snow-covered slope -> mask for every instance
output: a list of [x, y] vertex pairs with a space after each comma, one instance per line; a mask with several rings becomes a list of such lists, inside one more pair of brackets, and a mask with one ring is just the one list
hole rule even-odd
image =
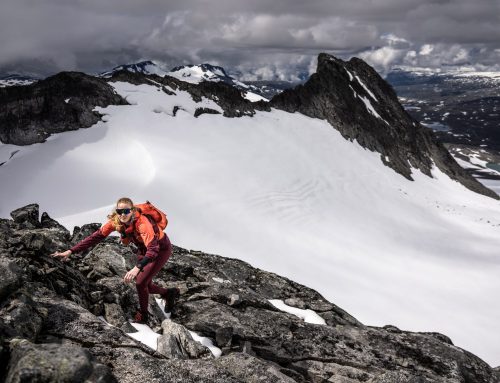
[[206, 63], [198, 65], [186, 65], [174, 67], [170, 70], [165, 70], [162, 64], [151, 61], [145, 61], [138, 63], [119, 66], [108, 72], [103, 73], [99, 76], [106, 78], [110, 77], [115, 73], [122, 70], [126, 70], [135, 73], [150, 74], [154, 74], [161, 77], [168, 76], [173, 77], [181, 81], [193, 84], [198, 84], [203, 81], [216, 82], [223, 82], [235, 87], [241, 91], [242, 96], [252, 102], [261, 101], [268, 101], [268, 99], [262, 95], [262, 91], [259, 87], [252, 85], [248, 85], [235, 79], [227, 74], [224, 68]]
[[[224, 69], [221, 67], [208, 64], [202, 64], [200, 65], [191, 65], [179, 66], [174, 68], [170, 71], [167, 74], [180, 80], [196, 84], [202, 81], [212, 81], [217, 82], [221, 81], [233, 83], [234, 79], [232, 77], [228, 76]], [[245, 86], [244, 84], [240, 83], [240, 84]]]
[[[392, 324], [408, 330], [441, 332], [451, 337], [455, 344], [470, 350], [493, 365], [500, 363], [500, 309], [497, 298], [499, 289], [500, 207], [497, 201], [472, 192], [435, 169], [432, 179], [415, 170], [413, 183], [382, 164], [379, 155], [345, 139], [325, 121], [283, 111], [259, 112], [253, 117], [231, 118], [208, 114], [193, 118], [193, 111], [199, 107], [186, 92], [176, 90], [176, 95], [169, 95], [153, 86], [112, 83], [117, 92], [132, 105], [97, 108], [106, 117], [92, 128], [52, 136], [47, 142], [26, 147], [0, 145], [0, 180], [0, 216], [5, 217], [15, 208], [34, 202], [69, 228], [89, 222], [102, 222], [118, 197], [129, 196], [139, 203], [148, 199], [167, 211], [170, 223], [167, 231], [173, 242], [181, 246], [245, 260], [260, 268], [277, 272], [313, 288], [367, 325]], [[218, 106], [211, 100], [203, 99], [204, 106], [217, 110]], [[181, 107], [174, 116], [173, 106]]]
[[161, 65], [152, 61], [148, 60], [149, 61], [144, 61], [136, 63], [121, 65], [114, 68], [110, 71], [102, 73], [98, 76], [105, 78], [111, 77], [114, 73], [119, 71], [126, 70], [134, 73], [151, 74], [155, 74], [162, 77], [166, 75], [168, 71], [164, 69]]
[[223, 68], [218, 66], [214, 66], [209, 64], [201, 64], [199, 65], [186, 65], [173, 68], [167, 75], [192, 84], [198, 84], [203, 81], [220, 82], [224, 82], [241, 90], [243, 97], [253, 102], [260, 101], [268, 101], [268, 99], [262, 96], [259, 88], [255, 86], [250, 86], [235, 79], [227, 74]]

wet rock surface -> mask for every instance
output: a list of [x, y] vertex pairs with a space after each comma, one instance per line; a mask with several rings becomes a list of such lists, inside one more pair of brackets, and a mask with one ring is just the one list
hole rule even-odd
[[[366, 326], [313, 290], [277, 275], [254, 268], [242, 261], [175, 247], [173, 256], [155, 280], [162, 286], [180, 288], [181, 296], [170, 318], [166, 319], [154, 300], [150, 301], [150, 326], [158, 335], [158, 349], [154, 350], [126, 335], [135, 331], [129, 322], [137, 304], [135, 288], [122, 282], [123, 275], [133, 264], [133, 250], [118, 243], [117, 238], [109, 238], [86, 254], [72, 255], [67, 263], [50, 257], [51, 251], [67, 249], [84, 232], [91, 232], [98, 224], [77, 228], [73, 236], [45, 213], [43, 217], [49, 228], [33, 221], [35, 204], [17, 210], [16, 220], [0, 219], [0, 267], [2, 275], [0, 290], [0, 381], [61, 382], [126, 382], [149, 381], [190, 382], [404, 382], [495, 383], [500, 381], [498, 368], [493, 369], [479, 358], [453, 345], [449, 337], [436, 333], [411, 333], [390, 325], [381, 328]], [[325, 325], [307, 323], [295, 316], [277, 309], [269, 299], [279, 299], [294, 307], [313, 310], [325, 320]], [[202, 344], [194, 341], [190, 332], [209, 338], [222, 354], [217, 358]]]

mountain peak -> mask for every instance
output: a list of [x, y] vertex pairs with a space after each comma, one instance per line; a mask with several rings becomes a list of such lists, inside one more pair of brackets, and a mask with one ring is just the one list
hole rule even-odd
[[208, 63], [204, 63], [199, 65], [193, 65], [193, 64], [181, 66], [177, 66], [171, 69], [170, 74], [172, 74], [176, 72], [180, 72], [185, 73], [189, 75], [191, 73], [196, 74], [200, 72], [204, 73], [204, 77], [208, 79], [213, 78], [222, 78], [233, 79], [227, 73], [223, 67], [217, 66]]
[[245, 84], [241, 83], [228, 75], [224, 68], [206, 63], [198, 65], [193, 65], [193, 64], [174, 67], [166, 74], [182, 81], [193, 83], [199, 83], [203, 81], [222, 82], [229, 83], [227, 84], [247, 87]]
[[432, 176], [431, 170], [435, 164], [452, 178], [457, 180], [472, 190], [496, 198], [498, 196], [478, 182], [456, 163], [448, 152], [429, 130], [421, 125], [407, 113], [401, 105], [393, 88], [370, 66], [360, 58], [353, 58], [347, 62], [322, 52], [318, 57], [317, 72], [311, 76], [307, 82], [293, 89], [287, 90], [271, 99], [271, 106], [291, 112], [299, 112], [311, 117], [325, 119], [347, 139], [357, 141], [361, 146], [379, 153], [383, 163], [407, 178], [412, 179], [412, 171], [418, 169], [428, 176]]
[[150, 60], [145, 60], [147, 61], [142, 61], [137, 63], [127, 64], [114, 67], [111, 71], [104, 72], [99, 75], [101, 77], [107, 78], [111, 77], [114, 73], [124, 70], [134, 73], [151, 74], [155, 74], [160, 76], [164, 76], [167, 72], [162, 69], [160, 65]]

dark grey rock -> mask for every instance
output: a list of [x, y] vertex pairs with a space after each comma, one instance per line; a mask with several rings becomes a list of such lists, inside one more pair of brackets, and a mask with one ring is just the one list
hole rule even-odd
[[43, 311], [39, 312], [37, 305], [28, 294], [21, 291], [17, 296], [12, 299], [4, 306], [0, 310], [0, 316], [3, 320], [3, 323], [11, 328], [17, 336], [28, 339], [33, 342], [37, 339], [42, 327], [45, 313]]
[[43, 228], [52, 228], [57, 229], [66, 233], [67, 233], [68, 240], [70, 236], [70, 232], [63, 226], [53, 219], [45, 212], [43, 212], [40, 220], [42, 229]]
[[253, 357], [247, 354], [239, 353], [234, 353], [224, 356], [223, 356], [215, 361], [216, 365], [221, 367], [241, 382], [256, 383], [260, 382], [273, 383], [294, 383], [296, 381], [280, 371], [280, 366], [267, 363], [258, 358]]
[[213, 357], [211, 352], [208, 348], [193, 340], [192, 336], [185, 327], [170, 320], [167, 319], [162, 322], [163, 335], [158, 340], [158, 352], [172, 359], [208, 359]]
[[91, 234], [99, 229], [102, 225], [99, 223], [93, 223], [89, 224], [86, 224], [81, 227], [76, 226], [73, 230], [73, 234], [71, 240], [71, 244], [74, 245], [76, 244]]
[[31, 204], [26, 206], [25, 206], [15, 210], [10, 213], [11, 216], [16, 223], [20, 225], [24, 228], [37, 228], [42, 226], [39, 220], [39, 204]]
[[78, 72], [62, 72], [56, 75], [28, 86], [0, 88], [0, 142], [17, 145], [27, 145], [42, 142], [52, 134], [92, 126], [101, 119], [101, 115], [93, 110], [96, 106], [105, 107], [112, 104], [117, 105], [128, 104], [122, 97], [115, 93], [113, 88], [107, 84], [104, 80]]
[[128, 321], [120, 305], [113, 303], [104, 303], [104, 310], [105, 312], [104, 317], [108, 323], [116, 327], [121, 327]]
[[115, 382], [116, 380], [112, 375], [109, 368], [95, 362], [88, 351], [80, 347], [67, 344], [60, 345], [56, 344], [34, 344], [24, 339], [16, 339], [11, 341], [11, 359], [9, 363], [8, 372], [6, 380], [7, 383], [33, 382], [65, 382], [69, 383], [78, 382]]
[[[48, 256], [48, 244], [57, 243], [63, 248], [70, 247], [70, 237], [52, 221], [46, 228], [27, 228], [11, 220], [0, 220], [0, 266], [2, 273], [0, 287], [0, 378], [9, 381], [113, 381], [126, 382], [149, 381], [190, 382], [321, 382], [498, 383], [500, 373], [475, 356], [453, 345], [449, 337], [436, 333], [413, 333], [389, 325], [384, 328], [366, 326], [313, 290], [278, 275], [257, 269], [242, 261], [174, 247], [174, 254], [154, 280], [163, 287], [179, 287], [182, 293], [169, 321], [151, 296], [149, 309], [151, 328], [160, 334], [158, 350], [153, 350], [126, 335], [135, 331], [129, 321], [138, 303], [135, 286], [123, 283], [123, 274], [129, 265], [127, 259], [133, 256], [132, 251], [114, 239], [108, 239], [85, 255], [73, 256], [65, 263]], [[326, 320], [326, 325], [310, 324], [293, 315], [280, 311], [270, 303], [269, 299], [280, 299], [294, 307], [314, 310]], [[192, 340], [189, 330], [209, 338], [223, 353], [215, 360], [207, 348]], [[71, 236], [93, 233], [95, 227], [89, 226]]]
[[127, 271], [131, 269], [135, 264], [136, 256], [128, 247], [116, 246], [117, 241], [111, 238], [105, 242], [99, 244], [91, 250], [85, 258], [85, 263], [90, 266], [95, 270], [103, 269], [102, 273], [112, 273], [104, 276], [117, 276], [123, 278]]
[[231, 343], [233, 335], [233, 328], [231, 327], [221, 327], [215, 330], [215, 337], [216, 345], [221, 348], [226, 348], [231, 346]]
[[194, 117], [197, 117], [203, 114], [220, 114], [220, 112], [216, 110], [209, 108], [201, 107], [203, 108], [198, 108], [195, 110]]
[[16, 291], [22, 284], [22, 272], [15, 262], [3, 256], [0, 256], [0, 272], [1, 276], [0, 281], [0, 302], [4, 301], [4, 299], [12, 293]]

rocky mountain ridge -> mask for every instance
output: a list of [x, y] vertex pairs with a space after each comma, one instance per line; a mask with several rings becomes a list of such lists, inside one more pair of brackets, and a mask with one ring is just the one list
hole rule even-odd
[[115, 93], [114, 89], [103, 80], [77, 72], [63, 72], [30, 85], [0, 88], [0, 141], [7, 144], [26, 145], [43, 142], [52, 134], [89, 127], [100, 121], [102, 116], [93, 110], [96, 106], [121, 105], [128, 104], [125, 100]]
[[412, 168], [420, 169], [423, 173], [431, 176], [430, 171], [434, 164], [450, 177], [462, 183], [471, 190], [496, 198], [496, 194], [490, 191], [469, 175], [456, 162], [444, 147], [429, 130], [421, 125], [406, 112], [399, 102], [396, 94], [390, 85], [370, 66], [357, 57], [345, 62], [330, 55], [319, 54], [317, 72], [304, 84], [283, 92], [272, 99], [270, 103], [273, 107], [291, 112], [299, 112], [308, 116], [325, 119], [347, 139], [355, 140], [363, 146], [380, 154], [382, 162], [407, 178], [411, 179]]
[[[190, 83], [169, 76], [149, 75], [123, 70], [114, 73], [107, 80], [75, 73], [62, 73], [33, 85], [0, 89], [0, 105], [4, 105], [0, 114], [0, 139], [3, 143], [26, 144], [44, 141], [51, 133], [91, 126], [100, 119], [99, 113], [93, 111], [93, 107], [127, 103], [105, 82], [126, 81], [135, 84], [147, 84], [156, 86], [160, 90], [172, 95], [179, 89], [190, 93], [194, 101], [200, 102], [203, 97], [212, 100], [222, 108], [224, 117], [252, 116], [257, 110], [269, 111], [271, 107], [291, 112], [299, 112], [311, 117], [325, 119], [347, 139], [356, 141], [362, 146], [379, 153], [382, 162], [410, 180], [412, 169], [417, 169], [431, 177], [431, 169], [434, 164], [451, 177], [476, 192], [498, 199], [497, 195], [478, 182], [456, 163], [446, 149], [436, 140], [435, 136], [410, 116], [401, 106], [393, 89], [365, 61], [355, 58], [345, 62], [327, 54], [319, 54], [317, 72], [304, 84], [278, 94], [269, 102], [252, 102], [245, 98], [242, 90], [223, 81]], [[216, 110], [200, 107], [195, 112], [196, 117], [205, 113], [218, 114]]]
[[[133, 263], [133, 249], [119, 245], [117, 238], [109, 238], [85, 255], [73, 255], [66, 264], [49, 256], [55, 249], [65, 249], [96, 229], [98, 224], [85, 225], [71, 233], [43, 212], [40, 220], [38, 206], [34, 204], [12, 211], [12, 220], [0, 219], [0, 266], [3, 276], [0, 282], [0, 379], [10, 382], [30, 381], [91, 382], [169, 381], [174, 382], [356, 382], [415, 383], [440, 382], [495, 383], [500, 381], [500, 372], [473, 355], [453, 345], [450, 339], [443, 334], [405, 332], [391, 325], [383, 328], [366, 326], [313, 290], [275, 274], [256, 269], [241, 261], [175, 247], [173, 255], [156, 280], [164, 286], [178, 286], [181, 290], [181, 298], [171, 318], [166, 320], [154, 301], [150, 301], [151, 327], [159, 333], [157, 350], [150, 349], [126, 335], [134, 330], [128, 321], [137, 301], [134, 287], [123, 283], [123, 274]], [[310, 324], [273, 306], [269, 299], [278, 299], [295, 308], [314, 310], [325, 320], [325, 325]], [[223, 354], [217, 359], [203, 346], [193, 340], [187, 329], [212, 339]]]

